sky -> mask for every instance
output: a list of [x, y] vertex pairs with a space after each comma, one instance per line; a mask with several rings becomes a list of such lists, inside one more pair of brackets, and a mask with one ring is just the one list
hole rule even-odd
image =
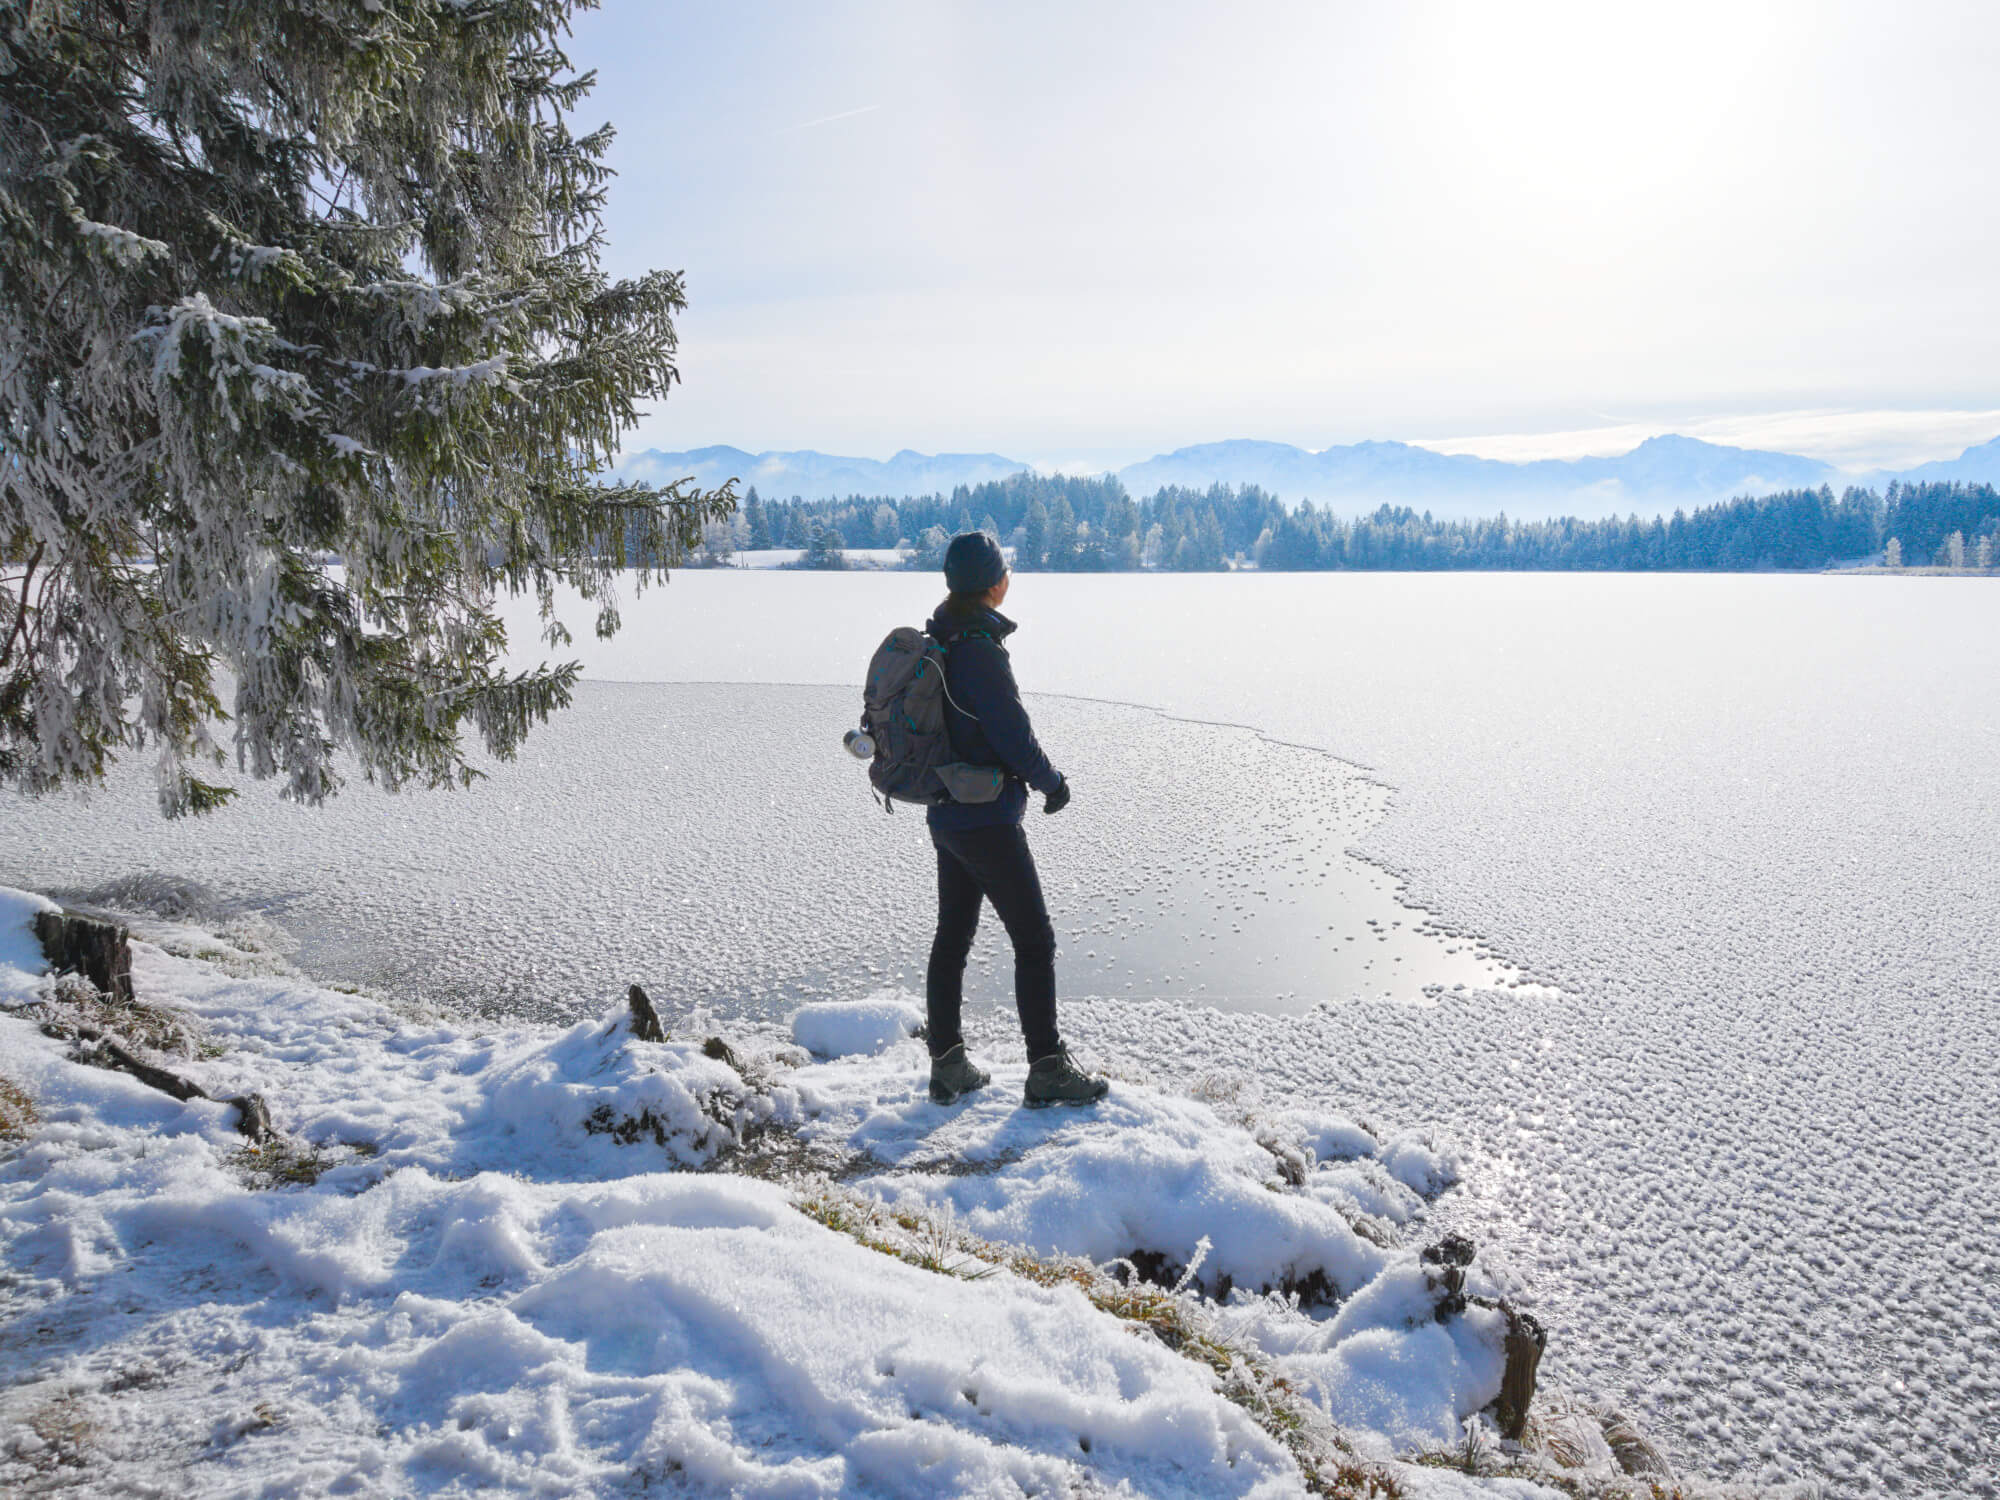
[[685, 271], [690, 305], [680, 322], [682, 385], [652, 410], [626, 447], [998, 452], [1045, 467], [1101, 470], [1194, 442], [1257, 437], [1305, 446], [1391, 438], [1509, 458], [1619, 451], [1664, 430], [1804, 453], [1860, 470], [1946, 456], [2000, 433], [2000, 109], [2000, 7], [1982, 4], [1276, 4], [644, 3], [612, 0], [578, 20], [570, 55], [600, 78], [578, 121], [616, 125], [606, 264], [617, 275], [664, 267]]

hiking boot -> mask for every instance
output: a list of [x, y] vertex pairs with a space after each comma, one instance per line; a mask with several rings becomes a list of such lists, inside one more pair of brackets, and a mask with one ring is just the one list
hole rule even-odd
[[1063, 1104], [1091, 1104], [1104, 1097], [1109, 1091], [1108, 1079], [1089, 1074], [1076, 1065], [1065, 1046], [1059, 1046], [1057, 1051], [1033, 1062], [1024, 1088], [1024, 1105], [1034, 1108]]
[[932, 1060], [929, 1094], [932, 1101], [941, 1105], [953, 1103], [961, 1096], [986, 1086], [990, 1081], [990, 1074], [971, 1063], [963, 1043], [956, 1045], [943, 1055]]

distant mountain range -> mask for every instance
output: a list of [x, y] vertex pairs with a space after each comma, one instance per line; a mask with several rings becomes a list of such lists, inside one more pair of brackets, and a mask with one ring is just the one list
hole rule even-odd
[[1970, 483], [2000, 483], [2000, 436], [1986, 443], [1967, 448], [1957, 459], [1928, 462], [1894, 476], [1914, 482], [1960, 481]]
[[[1383, 504], [1404, 505], [1442, 517], [1478, 517], [1502, 511], [1521, 518], [1653, 514], [1782, 489], [1863, 483], [1879, 488], [1891, 480], [2000, 482], [2000, 438], [1966, 450], [1961, 456], [1896, 473], [1848, 474], [1811, 458], [1714, 444], [1683, 436], [1667, 435], [1646, 440], [1623, 456], [1514, 462], [1445, 454], [1393, 440], [1332, 446], [1316, 452], [1280, 443], [1240, 440], [1186, 447], [1123, 468], [1116, 475], [1133, 495], [1145, 496], [1164, 486], [1258, 485], [1292, 504], [1306, 499], [1345, 516], [1370, 511]], [[708, 487], [733, 477], [769, 497], [823, 499], [854, 495], [898, 497], [940, 493], [1026, 471], [1031, 466], [993, 453], [924, 455], [906, 449], [885, 462], [802, 451], [751, 454], [730, 446], [679, 452], [647, 450], [625, 457], [620, 474], [656, 483], [689, 476]]]
[[1119, 474], [1129, 490], [1146, 494], [1166, 484], [1203, 487], [1215, 482], [1255, 483], [1291, 502], [1306, 498], [1345, 514], [1366, 511], [1387, 503], [1451, 517], [1484, 516], [1503, 510], [1522, 517], [1564, 514], [1598, 516], [1640, 509], [1650, 513], [1743, 493], [1812, 486], [1835, 481], [1837, 472], [1822, 462], [1796, 456], [1725, 447], [1678, 435], [1650, 438], [1624, 456], [1516, 463], [1436, 452], [1400, 442], [1366, 442], [1313, 452], [1277, 443], [1237, 441], [1187, 448], [1128, 467]]
[[1030, 466], [997, 454], [921, 454], [905, 449], [886, 461], [829, 455], [810, 450], [751, 454], [733, 447], [717, 446], [681, 452], [644, 451], [624, 457], [617, 470], [625, 478], [658, 484], [692, 475], [703, 487], [713, 487], [733, 477], [740, 480], [739, 492], [753, 486], [767, 497], [821, 499], [860, 495], [898, 498], [948, 492], [960, 484], [974, 485], [1026, 470]]

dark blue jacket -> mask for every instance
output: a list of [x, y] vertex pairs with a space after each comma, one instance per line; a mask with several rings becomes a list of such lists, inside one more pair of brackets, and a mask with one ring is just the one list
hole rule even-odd
[[1054, 790], [1062, 780], [1038, 744], [1015, 681], [1004, 641], [1018, 626], [996, 611], [981, 607], [965, 614], [940, 609], [925, 628], [947, 648], [945, 722], [955, 758], [967, 764], [1000, 766], [1007, 772], [999, 798], [989, 804], [939, 804], [926, 810], [930, 828], [951, 831], [1022, 822], [1029, 786], [1045, 794]]

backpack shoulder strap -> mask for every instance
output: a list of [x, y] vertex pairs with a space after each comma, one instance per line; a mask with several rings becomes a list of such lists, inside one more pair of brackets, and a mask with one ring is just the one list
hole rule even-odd
[[[948, 665], [951, 646], [968, 637], [981, 636], [991, 639], [990, 632], [968, 630], [952, 632], [942, 636], [931, 634], [926, 637], [937, 644]], [[952, 695], [947, 681], [941, 672], [940, 686], [951, 708], [976, 723], [979, 718], [960, 705]]]
[[999, 638], [991, 631], [983, 628], [968, 628], [952, 631], [941, 637], [935, 637], [941, 646], [948, 650], [951, 646], [968, 639], [982, 639], [998, 643]]

